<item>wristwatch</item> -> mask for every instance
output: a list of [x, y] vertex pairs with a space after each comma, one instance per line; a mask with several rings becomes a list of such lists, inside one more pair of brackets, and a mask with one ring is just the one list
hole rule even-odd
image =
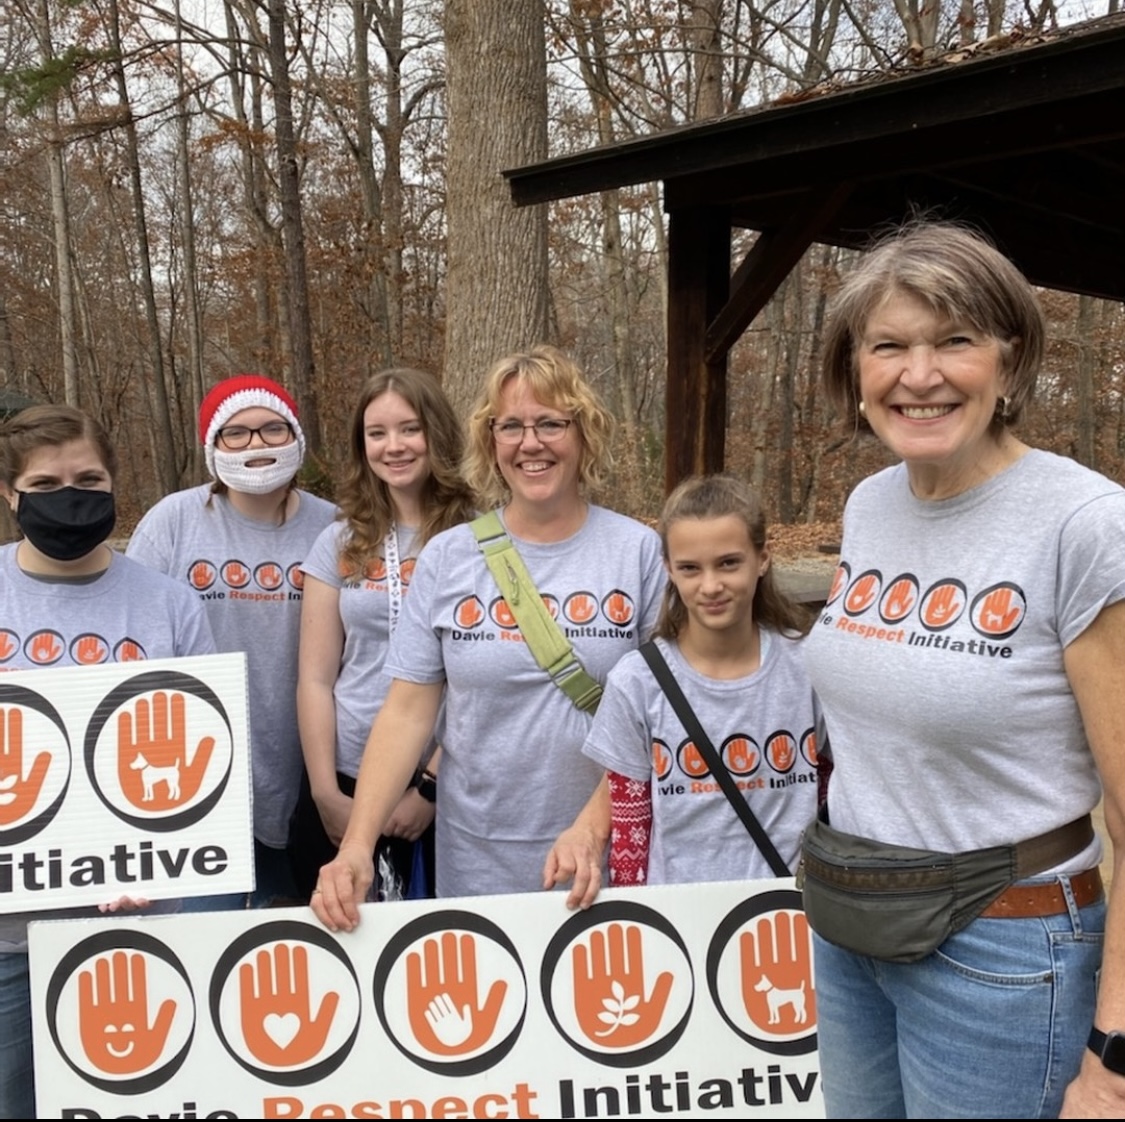
[[1102, 1063], [1108, 1070], [1121, 1075], [1125, 1075], [1125, 1032], [1112, 1031], [1107, 1034], [1095, 1028], [1091, 1028], [1087, 1043], [1087, 1047], [1099, 1057]]
[[[436, 801], [436, 787], [437, 777], [427, 769], [419, 768], [414, 772], [407, 789], [414, 788], [426, 800], [432, 803]], [[1125, 1044], [1125, 1037], [1122, 1042]]]

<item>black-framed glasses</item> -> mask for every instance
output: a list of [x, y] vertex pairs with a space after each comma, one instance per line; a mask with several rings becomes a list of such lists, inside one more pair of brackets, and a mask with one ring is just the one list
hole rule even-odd
[[218, 438], [231, 450], [241, 450], [249, 446], [254, 435], [258, 435], [266, 446], [278, 446], [286, 444], [293, 435], [292, 425], [284, 421], [273, 421], [257, 428], [242, 426], [228, 426], [218, 430]]
[[513, 419], [501, 421], [494, 419], [489, 422], [491, 431], [497, 443], [513, 445], [518, 444], [523, 440], [524, 432], [528, 429], [534, 429], [537, 439], [544, 443], [552, 443], [561, 440], [572, 423], [573, 419], [553, 418], [543, 418], [531, 424], [525, 424]]

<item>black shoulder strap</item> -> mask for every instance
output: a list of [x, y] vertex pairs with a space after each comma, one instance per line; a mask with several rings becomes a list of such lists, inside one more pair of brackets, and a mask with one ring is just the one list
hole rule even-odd
[[642, 645], [639, 649], [675, 711], [684, 728], [761, 852], [769, 864], [775, 876], [786, 877], [792, 874], [751, 809], [705, 732], [654, 641], [649, 641]]

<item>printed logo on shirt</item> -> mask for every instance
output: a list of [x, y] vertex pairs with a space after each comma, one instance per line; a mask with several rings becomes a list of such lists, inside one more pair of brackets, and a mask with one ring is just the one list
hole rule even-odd
[[[792, 889], [781, 889], [753, 896], [735, 907], [717, 927], [707, 952], [707, 984], [714, 1003], [729, 1028], [743, 1040], [774, 1055], [797, 1056], [811, 1053], [816, 1047], [817, 1010], [811, 934], [802, 906], [800, 893]], [[818, 1074], [812, 1072], [803, 1077], [788, 1072], [785, 1077], [798, 1101], [809, 1101]]]
[[[837, 617], [828, 601], [818, 620], [818, 626], [829, 627], [864, 640], [988, 658], [1010, 659], [1015, 649], [1003, 641], [1014, 636], [1027, 616], [1028, 604], [1022, 588], [1013, 581], [1000, 580], [971, 595], [964, 582], [954, 577], [941, 577], [920, 594], [920, 579], [913, 573], [901, 573], [884, 584], [878, 570], [867, 570], [849, 586], [841, 602], [844, 614]], [[878, 601], [877, 620], [869, 612], [880, 587], [885, 589]], [[915, 626], [903, 626], [913, 619]]]
[[841, 562], [835, 570], [825, 606], [830, 606], [840, 597], [850, 578], [851, 569], [847, 563]]
[[282, 587], [284, 583], [284, 573], [280, 565], [275, 562], [265, 562], [258, 565], [254, 571], [254, 580], [258, 587], [267, 592], [273, 592]]
[[111, 651], [109, 645], [105, 639], [95, 633], [83, 633], [71, 641], [70, 648], [70, 654], [73, 662], [80, 665], [94, 665], [106, 662], [110, 659]]
[[364, 580], [371, 582], [381, 582], [385, 581], [387, 573], [385, 559], [381, 557], [376, 557], [367, 562], [364, 569]]
[[[566, 921], [555, 935], [544, 953], [541, 975], [541, 993], [552, 1024], [566, 1042], [583, 1057], [617, 1068], [634, 1068], [654, 1062], [669, 1051], [681, 1037], [691, 1015], [695, 985], [690, 955], [678, 930], [655, 910], [631, 901], [607, 901]], [[567, 1084], [561, 1088], [564, 1116], [575, 1116], [566, 1104]]]
[[766, 758], [771, 768], [780, 774], [785, 774], [791, 771], [798, 758], [798, 748], [796, 740], [789, 731], [780, 731], [775, 733], [767, 740], [765, 752]]
[[690, 778], [701, 778], [710, 774], [707, 764], [693, 741], [689, 738], [680, 745], [677, 751], [677, 759], [680, 770]]
[[673, 763], [673, 756], [667, 744], [658, 738], [654, 738], [651, 747], [653, 772], [658, 782], [665, 780], [672, 771]]
[[1024, 619], [1027, 607], [1026, 598], [1019, 587], [1009, 582], [1001, 582], [979, 593], [973, 602], [970, 611], [970, 622], [980, 635], [999, 640], [1013, 635]]
[[456, 627], [468, 631], [477, 628], [484, 622], [486, 615], [483, 605], [477, 596], [473, 595], [463, 598], [454, 609], [454, 620]]
[[879, 616], [885, 623], [892, 624], [900, 622], [910, 614], [918, 600], [919, 594], [919, 582], [913, 574], [903, 574], [889, 584], [880, 601], [879, 608]]
[[125, 638], [117, 642], [114, 648], [114, 660], [121, 663], [147, 660], [147, 655], [143, 647], [135, 639]]
[[318, 1082], [334, 1072], [348, 1056], [358, 1035], [361, 1005], [360, 981], [340, 944], [319, 926], [296, 921], [281, 921], [259, 925], [235, 939], [217, 962], [210, 987], [210, 1013], [221, 1042], [233, 1059], [249, 1073], [272, 1084], [290, 1087]]
[[139, 1094], [153, 1091], [173, 1077], [189, 1054], [195, 1029], [195, 1000], [188, 975], [180, 959], [163, 943], [146, 933], [123, 928], [96, 934], [75, 945], [57, 965], [48, 982], [47, 1017], [51, 1039], [60, 1056], [77, 1075], [92, 1086], [116, 1094]]
[[631, 597], [626, 593], [620, 590], [614, 590], [602, 599], [601, 609], [605, 618], [620, 627], [626, 627], [633, 622], [635, 614], [635, 606]]
[[58, 662], [66, 650], [66, 644], [63, 637], [59, 632], [49, 629], [43, 629], [32, 633], [24, 642], [24, 654], [27, 659], [38, 666], [48, 666]]
[[758, 746], [751, 737], [739, 734], [727, 738], [721, 749], [721, 759], [733, 776], [744, 777], [754, 774], [761, 764], [762, 756]]
[[880, 588], [880, 574], [875, 570], [868, 570], [856, 578], [847, 589], [844, 600], [844, 611], [850, 616], [856, 616], [866, 611], [878, 599]]
[[557, 621], [560, 613], [560, 607], [558, 599], [554, 596], [549, 594], [544, 594], [540, 597], [547, 608], [551, 618]]
[[12, 630], [5, 628], [0, 628], [0, 664], [7, 662], [13, 658], [20, 648], [20, 641], [18, 635]]
[[39, 694], [20, 686], [0, 683], [0, 848], [8, 849], [36, 835], [54, 819], [66, 795], [72, 769], [72, 751], [64, 722], [52, 705]]
[[482, 916], [456, 909], [431, 912], [404, 926], [390, 939], [377, 964], [373, 981], [373, 992], [378, 1019], [394, 1045], [411, 1062], [429, 1072], [456, 1077], [476, 1075], [494, 1066], [511, 1051], [522, 1031], [527, 1009], [527, 979], [517, 949], [502, 929]]
[[189, 566], [188, 577], [190, 585], [196, 590], [201, 592], [206, 591], [214, 585], [218, 575], [216, 567], [210, 562], [201, 558]]
[[297, 562], [289, 566], [286, 575], [288, 582], [293, 589], [298, 592], [303, 591], [304, 577], [305, 576], [301, 568], [301, 563]]
[[489, 606], [489, 617], [496, 626], [506, 631], [510, 631], [519, 627], [516, 619], [505, 599], [501, 596], [493, 600]]
[[596, 616], [598, 609], [598, 600], [591, 592], [581, 591], [573, 593], [564, 599], [562, 607], [563, 615], [567, 622], [578, 626], [590, 623]]
[[240, 561], [231, 559], [221, 566], [221, 574], [223, 582], [231, 589], [245, 589], [251, 580], [251, 571]]
[[806, 731], [801, 740], [801, 755], [809, 766], [815, 769], [818, 764], [817, 739], [815, 727]]

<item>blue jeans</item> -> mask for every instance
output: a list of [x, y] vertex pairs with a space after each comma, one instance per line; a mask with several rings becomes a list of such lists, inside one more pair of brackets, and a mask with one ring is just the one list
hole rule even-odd
[[828, 1118], [1057, 1118], [1067, 1084], [1076, 1076], [1093, 1016], [1105, 921], [1105, 901], [1077, 909], [1066, 877], [1060, 879], [1070, 910], [1061, 915], [1021, 919], [977, 919], [924, 959], [912, 964], [890, 963], [851, 953], [814, 935], [814, 962], [822, 1085]]
[[254, 839], [255, 888], [253, 892], [210, 896], [184, 898], [182, 912], [189, 913], [265, 908], [276, 901], [297, 902], [297, 891], [292, 874], [289, 856], [286, 850], [269, 847]]
[[32, 1026], [28, 958], [26, 953], [0, 953], [0, 1119], [35, 1118], [32, 1047]]

